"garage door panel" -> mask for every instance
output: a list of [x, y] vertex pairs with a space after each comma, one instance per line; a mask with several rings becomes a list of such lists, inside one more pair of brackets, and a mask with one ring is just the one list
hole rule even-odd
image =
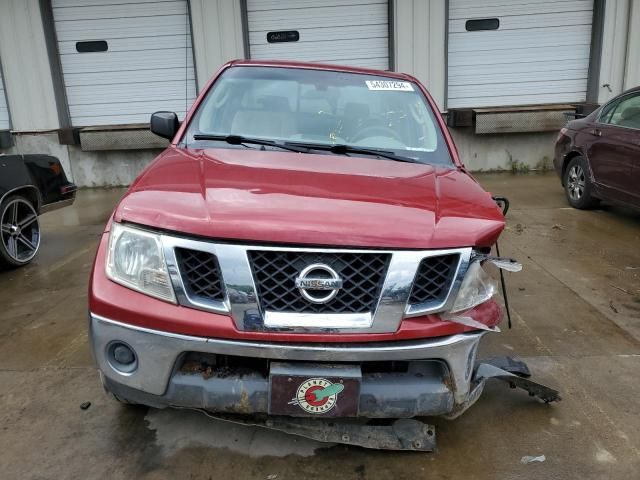
[[[365, 53], [341, 53], [335, 54], [328, 53], [328, 56], [315, 55], [312, 61], [317, 63], [355, 66], [361, 66], [367, 68], [375, 68], [385, 70], [388, 64], [388, 59], [385, 57], [381, 59], [381, 57], [369, 52]], [[288, 51], [286, 55], [287, 60], [303, 62], [309, 61], [309, 54], [301, 53], [296, 53]], [[283, 56], [273, 55], [273, 52], [270, 53], [274, 59], [283, 58]], [[352, 63], [359, 60], [359, 65]]]
[[[511, 95], [520, 93], [525, 94], [534, 94], [541, 91], [551, 93], [574, 92], [580, 92], [582, 89], [582, 81], [585, 78], [572, 78], [563, 80], [532, 82], [508, 82], [495, 84], [495, 94]], [[449, 87], [449, 94], [451, 98], [456, 98], [464, 96], [475, 96], [485, 91], [487, 85], [479, 84], [466, 86], [457, 86], [453, 85]], [[536, 83], [545, 83], [542, 86]]]
[[[274, 59], [346, 64], [387, 70], [389, 65], [388, 14], [388, 4], [386, 0], [379, 0], [372, 2], [361, 0], [330, 0], [326, 2], [299, 0], [247, 0], [247, 7], [249, 34], [249, 47], [251, 58], [258, 59]], [[267, 43], [267, 32], [296, 30], [299, 34], [299, 40], [294, 42]]]
[[[99, 6], [106, 5], [113, 6], [126, 5], [131, 3], [131, 0], [54, 0], [55, 6], [57, 8], [67, 8], [91, 6]], [[171, 2], [174, 0], [136, 0], [137, 4], [149, 3], [147, 4], [163, 2]]]
[[[133, 84], [122, 84], [127, 87], [119, 94], [118, 100], [124, 102], [133, 102], [142, 100], [147, 101], [156, 101], [165, 99], [169, 100], [174, 99], [185, 99], [184, 81], [174, 81], [172, 82], [152, 82]], [[103, 97], [112, 93], [113, 87], [109, 85], [81, 86], [68, 88], [68, 92], [74, 96], [75, 101], [75, 105], [90, 105], [95, 103], [95, 97]], [[187, 90], [187, 98], [191, 99], [195, 98], [196, 94], [195, 88], [191, 85]]]
[[474, 108], [499, 107], [506, 105], [533, 105], [567, 103], [579, 102], [579, 92], [569, 93], [564, 92], [560, 93], [544, 92], [546, 93], [522, 95], [523, 94], [509, 95], [485, 96], [478, 100], [474, 97], [470, 97], [450, 99], [449, 103], [449, 108], [465, 108], [473, 101]]
[[86, 109], [82, 106], [75, 107], [71, 110], [71, 114], [77, 119], [76, 126], [83, 127], [98, 125], [121, 125], [135, 123], [148, 123], [152, 113], [161, 110], [168, 110], [176, 113], [180, 116], [185, 116], [185, 110], [184, 102], [165, 100], [151, 104], [151, 113], [145, 111], [149, 108], [149, 104], [143, 103], [124, 103], [104, 104], [104, 107], [97, 113], [91, 110]]
[[[529, 71], [534, 77], [540, 69], [544, 69], [545, 62], [551, 61], [566, 60], [568, 61], [581, 60], [584, 65], [584, 51], [588, 51], [589, 46], [585, 45], [582, 50], [576, 49], [556, 49], [552, 51], [548, 51], [544, 48], [536, 49], [522, 49], [504, 50], [492, 52], [487, 52], [481, 55], [477, 52], [472, 51], [459, 53], [450, 62], [450, 67], [463, 66], [472, 67], [490, 64], [507, 64], [511, 65], [526, 64], [530, 66]], [[530, 58], [535, 58], [536, 52], [540, 55], [544, 54], [544, 60], [537, 60], [531, 61]], [[454, 79], [456, 77], [449, 75]]]
[[260, 12], [260, 20], [249, 19], [249, 27], [251, 31], [295, 30], [300, 26], [307, 28], [321, 28], [345, 26], [355, 23], [368, 25], [385, 24], [381, 19], [387, 15], [387, 5], [374, 5], [363, 10], [362, 6], [346, 7], [333, 7], [293, 10], [269, 12]]
[[[179, 99], [163, 99], [150, 102], [145, 101], [137, 102], [114, 102], [94, 105], [98, 108], [88, 105], [75, 105], [71, 110], [74, 115], [83, 116], [89, 116], [96, 115], [96, 111], [101, 115], [107, 115], [112, 116], [120, 114], [125, 115], [136, 115], [139, 122], [148, 122], [151, 113], [160, 110], [168, 110], [185, 112], [185, 104], [183, 100]], [[151, 107], [151, 112], [146, 111]]]
[[[483, 2], [464, 0], [450, 0], [450, 13], [448, 47], [448, 108], [519, 105], [535, 103], [580, 102], [586, 99], [587, 80], [591, 42], [592, 0], [577, 0], [557, 2], [526, 0], [487, 0]], [[467, 20], [480, 18], [498, 18], [500, 22], [497, 30], [467, 31], [465, 25]]]
[[[386, 24], [359, 26], [347, 25], [339, 27], [342, 33], [342, 38], [347, 39], [380, 38], [384, 38], [386, 43], [388, 32], [388, 25]], [[310, 42], [325, 41], [332, 42], [336, 41], [335, 32], [336, 25], [326, 28], [314, 28], [316, 29], [300, 28], [296, 29], [299, 33], [300, 37], [299, 41], [294, 43], [300, 44]], [[264, 43], [268, 30], [262, 31], [252, 31], [249, 36], [250, 44], [255, 45]]]
[[[373, 58], [387, 55], [387, 49], [386, 39], [379, 39], [382, 41], [372, 42], [370, 38], [365, 40], [345, 40], [334, 42], [329, 46], [323, 46], [322, 53], [328, 57], [325, 58], [358, 58], [360, 54], [366, 54], [364, 58]], [[294, 45], [290, 45], [282, 44], [270, 46], [256, 46], [252, 53], [262, 57], [274, 52], [279, 56], [284, 55], [289, 55], [289, 57], [308, 57], [317, 55], [317, 45], [313, 42], [309, 43], [298, 43]]]
[[[453, 53], [469, 51], [486, 51], [507, 50], [513, 48], [526, 48], [557, 47], [558, 42], [568, 42], [563, 44], [563, 49], [570, 45], [590, 45], [590, 32], [581, 27], [573, 26], [556, 29], [531, 29], [525, 38], [521, 33], [516, 31], [508, 32], [479, 32], [475, 35], [452, 34], [449, 39], [449, 52]], [[571, 32], [568, 40], [567, 32]]]
[[[509, 74], [530, 76], [531, 63], [519, 63], [488, 64], [484, 64], [476, 65], [472, 70], [468, 69], [466, 64], [450, 67], [449, 71], [451, 75], [448, 83], [451, 84], [465, 80], [471, 81], [480, 76], [492, 76], [495, 82], [495, 75], [500, 75], [500, 79]], [[571, 60], [542, 61], [541, 64], [544, 64], [544, 71], [587, 71], [589, 67], [585, 67], [582, 58]], [[537, 75], [541, 75], [543, 69], [539, 69]]]
[[[65, 86], [67, 87], [120, 84], [126, 84], [145, 83], [153, 81], [185, 81], [185, 73], [184, 68], [174, 68], [142, 69], [139, 68], [135, 70], [131, 70], [112, 72], [106, 79], [103, 72], [87, 72], [79, 74], [70, 74], [65, 76]], [[186, 80], [192, 82], [195, 78], [193, 72], [190, 72]]]
[[[547, 68], [536, 76], [536, 81], [541, 81], [552, 82], [558, 80], [576, 79], [577, 78], [582, 79], [587, 78], [588, 69], [566, 69], [562, 68], [558, 69]], [[449, 82], [449, 90], [454, 87], [474, 84], [477, 85], [495, 85], [495, 74], [492, 72], [483, 74], [477, 73], [473, 75], [463, 75], [459, 76], [454, 80]], [[529, 72], [514, 72], [512, 71], [501, 74], [501, 79], [503, 83], [525, 83], [531, 80]]]
[[522, 1], [496, 2], [461, 2], [455, 1], [455, 5], [450, 10], [449, 18], [452, 20], [460, 19], [479, 18], [489, 18], [494, 17], [507, 18], [511, 16], [533, 15], [538, 14], [557, 15], [567, 13], [567, 17], [586, 12], [592, 12], [591, 2], [587, 0], [561, 1], [540, 1], [524, 0]]
[[6, 130], [10, 128], [9, 115], [7, 103], [5, 93], [3, 79], [1, 69], [0, 70], [0, 130]]
[[[483, 16], [482, 18], [499, 18], [500, 22], [499, 30], [484, 33], [492, 33], [534, 28], [568, 27], [576, 25], [589, 26], [592, 21], [592, 12], [588, 11], [584, 12], [579, 12], [570, 16], [565, 16], [553, 14], [545, 15], [536, 15], [534, 24], [529, 15], [503, 17], [499, 17], [490, 15]], [[473, 17], [468, 17], [465, 19], [450, 21], [449, 33], [467, 33], [465, 26], [467, 20]], [[470, 33], [482, 33], [484, 32], [467, 32]]]
[[[0, 100], [0, 130], [6, 130], [10, 128], [9, 121], [8, 109], [6, 105], [6, 101]], [[4, 94], [4, 92], [1, 93]]]
[[[177, 34], [175, 35], [163, 35], [159, 36], [136, 38], [131, 38], [101, 39], [107, 41], [108, 48], [108, 52], [139, 51], [173, 49], [180, 48], [184, 51], [185, 48], [191, 49], [191, 40], [188, 34]], [[75, 41], [59, 42], [59, 53], [62, 55], [70, 54], [75, 55], [77, 52]]]
[[186, 65], [186, 71], [192, 70], [193, 64], [193, 57], [189, 49], [186, 53], [184, 49], [177, 49], [165, 50], [156, 55], [150, 55], [146, 52], [107, 52], [76, 55], [61, 55], [61, 62], [63, 69], [77, 73], [94, 72], [109, 72], [117, 70], [155, 69], [170, 68], [180, 69], [184, 74]]
[[107, 40], [117, 38], [134, 38], [173, 35], [189, 35], [189, 26], [186, 22], [186, 15], [151, 17], [116, 19], [102, 19], [78, 22], [56, 22], [56, 34], [59, 42], [70, 41], [74, 42], [82, 40]]
[[[320, 6], [318, 0], [297, 0], [293, 3], [285, 1], [275, 0], [253, 0], [248, 3], [247, 8], [248, 12], [262, 11], [289, 10], [292, 8], [299, 8], [297, 9], [316, 7]], [[335, 6], [347, 6], [351, 5], [368, 6], [376, 4], [386, 4], [386, 0], [373, 0], [369, 1], [365, 0], [322, 0], [322, 6], [330, 7]]]
[[[367, 58], [363, 59], [351, 58], [346, 63], [350, 66], [355, 67], [372, 69], [381, 70], [387, 70], [389, 62], [388, 63], [388, 58], [376, 58], [375, 59]], [[322, 60], [322, 59], [317, 62], [322, 63], [335, 63], [335, 60], [330, 59], [328, 60]]]
[[57, 21], [93, 21], [97, 17], [105, 19], [118, 19], [136, 17], [136, 18], [149, 17], [168, 15], [182, 14], [184, 8], [181, 4], [174, 2], [132, 3], [116, 5], [97, 5], [93, 6], [87, 5], [71, 8], [60, 8], [62, 4], [55, 2], [55, 13]]
[[[157, 0], [153, 2], [145, 0], [91, 0], [85, 3], [74, 0], [52, 0], [54, 21], [70, 114], [74, 126], [103, 125], [130, 123], [147, 123], [152, 112], [162, 109], [175, 109], [179, 116], [184, 116], [186, 107], [192, 103], [196, 94], [195, 77], [189, 25], [187, 0]], [[102, 40], [108, 43], [108, 50], [103, 52], [79, 53], [76, 49], [76, 42]]]
[[[513, 12], [513, 8], [519, 9], [519, 11], [525, 14], [534, 13], [543, 13], [549, 11], [570, 11], [583, 9], [585, 3], [589, 4], [589, 0], [492, 0], [456, 0], [449, 5], [450, 18], [455, 18], [458, 13], [466, 11], [473, 15], [487, 11], [499, 13], [503, 12], [507, 15]], [[472, 9], [477, 8], [477, 10]]]

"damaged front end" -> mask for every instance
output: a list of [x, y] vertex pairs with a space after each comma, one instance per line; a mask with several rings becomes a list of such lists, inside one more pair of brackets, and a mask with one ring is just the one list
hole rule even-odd
[[[322, 442], [346, 444], [381, 450], [434, 451], [436, 447], [435, 426], [418, 418], [381, 419], [361, 418], [297, 418], [287, 415], [255, 416], [251, 417], [229, 414], [212, 414], [205, 411], [208, 416], [224, 421], [247, 426], [255, 426], [301, 436]], [[468, 381], [468, 389], [460, 384], [460, 371], [457, 377], [445, 376], [444, 380], [448, 388], [457, 393], [448, 411], [440, 416], [451, 420], [456, 419], [478, 400], [487, 382], [492, 379], [505, 383], [512, 389], [521, 389], [546, 404], [562, 400], [558, 391], [530, 380], [531, 373], [524, 362], [506, 356], [474, 361], [472, 369], [468, 365], [463, 377]], [[483, 264], [490, 263], [499, 269], [505, 303], [508, 313], [508, 302], [502, 270], [509, 272], [520, 272], [523, 266], [513, 259], [475, 253], [470, 260], [470, 265], [453, 308], [442, 319], [485, 332], [501, 332], [497, 326], [490, 326], [473, 318], [473, 308], [491, 298], [496, 292], [496, 285], [484, 269]], [[467, 354], [470, 362], [475, 356], [481, 333]], [[280, 368], [285, 376], [299, 373], [294, 366], [290, 371], [287, 364], [274, 369]]]
[[[435, 427], [418, 419], [429, 417], [457, 418], [478, 400], [488, 380], [497, 379], [547, 403], [559, 400], [558, 392], [531, 381], [525, 364], [508, 358], [477, 360], [478, 345], [485, 334], [497, 332], [503, 311], [494, 298], [500, 287], [490, 269], [498, 268], [508, 317], [509, 311], [502, 271], [519, 272], [523, 267], [512, 259], [489, 255], [489, 249], [462, 248], [441, 250], [317, 250], [306, 248], [250, 246], [222, 244], [145, 231], [129, 226], [113, 227], [127, 242], [155, 246], [157, 273], [166, 270], [165, 290], [178, 292], [166, 302], [137, 294], [106, 278], [105, 269], [94, 269], [90, 319], [90, 338], [104, 387], [121, 401], [165, 408], [195, 409], [222, 420], [274, 429], [331, 443], [342, 443], [380, 449], [429, 451], [435, 448]], [[274, 290], [297, 300], [300, 292], [325, 298], [328, 290], [350, 290], [354, 297], [377, 287], [380, 294], [371, 312], [270, 312], [261, 301], [266, 293], [256, 287], [254, 259], [269, 258], [268, 266], [294, 257], [314, 271], [307, 278], [297, 264], [286, 276], [280, 268], [264, 281], [271, 282], [287, 276], [291, 286]], [[226, 296], [212, 306], [189, 298], [188, 275], [183, 275], [177, 253], [187, 249], [206, 253], [217, 258], [217, 274]], [[354, 291], [353, 270], [373, 254], [385, 260], [377, 284], [364, 274], [363, 287]], [[414, 284], [428, 285], [436, 277], [440, 279], [438, 296], [412, 300]], [[104, 235], [96, 261], [107, 263], [109, 235]], [[174, 331], [190, 323], [197, 326], [197, 330]], [[419, 276], [421, 265], [431, 266], [428, 275]], [[155, 313], [141, 316], [140, 309]]]

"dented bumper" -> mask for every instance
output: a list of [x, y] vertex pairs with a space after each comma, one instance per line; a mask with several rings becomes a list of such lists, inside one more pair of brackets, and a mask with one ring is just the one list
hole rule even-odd
[[[360, 389], [357, 416], [372, 418], [403, 418], [438, 415], [457, 416], [472, 404], [481, 393], [484, 382], [475, 382], [473, 376], [477, 347], [485, 332], [474, 332], [420, 340], [350, 344], [301, 344], [237, 341], [172, 334], [125, 324], [91, 314], [90, 325], [93, 351], [106, 388], [124, 400], [159, 407], [165, 406], [200, 408], [215, 412], [242, 413], [269, 413], [269, 375], [256, 369], [188, 369], [185, 360], [195, 354], [264, 360], [267, 365], [283, 361], [298, 365], [329, 365], [337, 363], [354, 365], [360, 372]], [[121, 343], [130, 347], [135, 354], [135, 363], [123, 369], [114, 357], [113, 346]], [[401, 369], [375, 371], [377, 366], [390, 363], [403, 365]]]

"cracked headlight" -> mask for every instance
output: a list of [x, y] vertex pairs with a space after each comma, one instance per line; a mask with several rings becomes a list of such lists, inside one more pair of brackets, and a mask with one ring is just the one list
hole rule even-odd
[[174, 293], [164, 257], [160, 236], [146, 231], [113, 222], [109, 242], [106, 264], [106, 275], [112, 280], [122, 285], [154, 297], [171, 302], [176, 302]]
[[480, 261], [473, 261], [470, 265], [463, 280], [451, 311], [453, 313], [467, 310], [485, 302], [491, 298], [495, 293], [497, 289], [496, 283], [493, 279], [483, 268]]

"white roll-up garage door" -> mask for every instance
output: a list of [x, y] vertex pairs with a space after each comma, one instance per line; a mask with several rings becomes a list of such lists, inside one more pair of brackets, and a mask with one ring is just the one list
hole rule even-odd
[[10, 128], [9, 115], [7, 104], [6, 97], [2, 75], [2, 72], [0, 68], [0, 130], [7, 130]]
[[593, 0], [550, 1], [552, 0], [450, 0], [448, 50], [448, 108], [528, 105], [585, 101], [587, 86], [593, 11]]
[[332, 63], [387, 70], [389, 66], [389, 33], [388, 0], [247, 0], [247, 12], [250, 58], [255, 59], [290, 60]]
[[187, 0], [154, 1], [150, 0], [52, 0], [53, 14], [67, 98], [73, 126], [110, 125], [148, 123], [150, 114], [158, 110], [175, 111], [182, 118], [195, 97], [196, 91], [191, 38], [189, 25]]

